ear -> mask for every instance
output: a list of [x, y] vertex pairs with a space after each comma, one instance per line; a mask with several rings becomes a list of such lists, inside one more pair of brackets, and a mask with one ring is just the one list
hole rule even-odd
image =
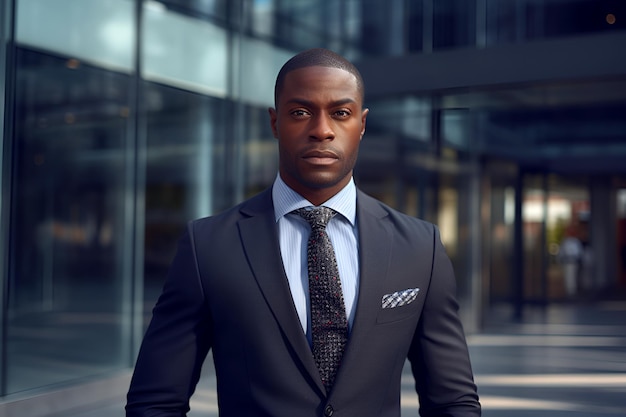
[[368, 115], [369, 111], [368, 107], [362, 110], [361, 120], [362, 126], [362, 127], [360, 135], [362, 140], [362, 138], [365, 132], [367, 115]]
[[278, 130], [276, 125], [277, 123], [277, 113], [275, 109], [270, 107], [268, 110], [270, 118], [270, 123], [271, 127], [274, 137], [278, 139]]

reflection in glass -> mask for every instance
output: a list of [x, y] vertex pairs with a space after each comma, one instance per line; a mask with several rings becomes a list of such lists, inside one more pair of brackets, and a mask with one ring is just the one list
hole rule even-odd
[[530, 40], [565, 37], [575, 35], [621, 31], [626, 30], [626, 21], [623, 17], [626, 13], [626, 2], [619, 0], [545, 0], [541, 1], [529, 0], [512, 1], [508, 0], [487, 0], [487, 35], [489, 44], [518, 43]]
[[226, 141], [224, 113], [227, 104], [221, 100], [145, 81], [142, 85], [143, 99], [146, 107], [147, 165], [146, 169], [145, 202], [144, 294], [146, 319], [150, 317], [150, 311], [162, 286], [169, 265], [173, 258], [178, 240], [184, 232], [187, 222], [193, 219], [210, 215], [216, 204], [220, 204], [222, 198], [228, 199], [229, 191], [215, 185], [224, 166], [225, 156], [229, 145]]
[[54, 0], [17, 0], [16, 40], [19, 44], [55, 52], [70, 56], [109, 68], [128, 72], [132, 69], [135, 39], [134, 24], [134, 1], [130, 0]]
[[431, 111], [432, 107], [430, 99], [426, 97], [404, 96], [406, 97], [377, 100], [373, 100], [366, 103], [370, 109], [371, 113], [368, 119], [368, 133], [378, 133], [385, 134], [394, 133], [410, 140], [422, 142], [428, 142], [431, 138]]
[[167, 9], [179, 14], [202, 18], [210, 17], [215, 19], [226, 20], [228, 16], [228, 3], [235, 3], [231, 0], [144, 0], [144, 5], [156, 9]]
[[226, 96], [228, 77], [228, 67], [227, 35], [225, 30], [212, 23], [171, 12], [164, 8], [160, 9], [144, 4], [144, 11], [143, 40], [145, 44], [142, 51], [142, 76], [146, 79], [172, 85], [190, 90], [221, 97]]
[[13, 162], [14, 166], [11, 235], [10, 282], [7, 358], [9, 393], [108, 371], [126, 364], [124, 355], [128, 340], [122, 340], [123, 267], [131, 253], [125, 240], [125, 200], [124, 185], [127, 169], [125, 158], [129, 80], [127, 76], [89, 67], [74, 59], [69, 60], [18, 48], [17, 63], [16, 119]]
[[433, 50], [442, 49], [455, 48], [475, 45], [476, 15], [476, 0], [438, 0], [433, 2]]

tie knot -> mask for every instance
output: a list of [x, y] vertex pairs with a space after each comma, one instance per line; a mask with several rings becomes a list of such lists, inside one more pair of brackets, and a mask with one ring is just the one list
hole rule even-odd
[[308, 222], [312, 230], [324, 230], [331, 218], [335, 216], [336, 212], [332, 209], [327, 207], [319, 206], [321, 207], [315, 207], [312, 209], [302, 208], [294, 211], [294, 213], [298, 214]]

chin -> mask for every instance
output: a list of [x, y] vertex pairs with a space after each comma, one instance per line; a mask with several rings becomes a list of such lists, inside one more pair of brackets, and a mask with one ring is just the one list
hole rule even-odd
[[303, 184], [309, 188], [314, 189], [321, 189], [330, 188], [335, 186], [343, 181], [345, 177], [338, 178], [333, 175], [318, 175], [314, 176], [310, 176], [306, 178], [303, 178]]

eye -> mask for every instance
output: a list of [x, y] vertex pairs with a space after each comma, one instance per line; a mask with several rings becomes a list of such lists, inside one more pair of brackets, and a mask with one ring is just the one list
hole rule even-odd
[[336, 110], [333, 114], [333, 115], [335, 118], [344, 119], [350, 117], [351, 113], [349, 110], [345, 109], [339, 109], [341, 110]]
[[303, 109], [296, 109], [292, 111], [289, 114], [296, 118], [304, 118], [309, 116], [310, 114], [309, 112]]

